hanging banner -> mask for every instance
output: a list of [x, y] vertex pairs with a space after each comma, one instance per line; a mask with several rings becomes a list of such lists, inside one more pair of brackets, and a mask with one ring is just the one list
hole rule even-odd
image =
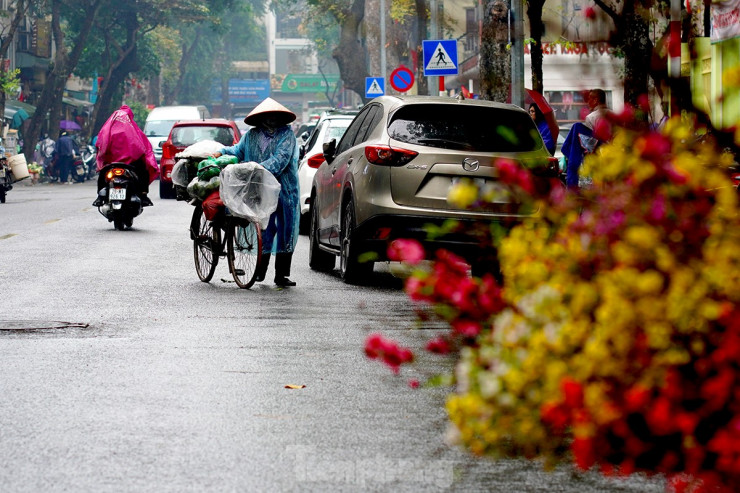
[[715, 43], [740, 36], [740, 0], [724, 0], [718, 1], [716, 0], [711, 3], [710, 11], [711, 17], [711, 34], [710, 38], [712, 43]]

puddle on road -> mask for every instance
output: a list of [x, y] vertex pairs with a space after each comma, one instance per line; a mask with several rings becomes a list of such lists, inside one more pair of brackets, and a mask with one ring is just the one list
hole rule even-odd
[[54, 321], [40, 320], [0, 320], [0, 331], [23, 332], [32, 332], [52, 330], [77, 329], [86, 329], [91, 326], [89, 324], [81, 322]]

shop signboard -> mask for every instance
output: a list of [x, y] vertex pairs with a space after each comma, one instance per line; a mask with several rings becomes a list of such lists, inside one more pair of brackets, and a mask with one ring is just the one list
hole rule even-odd
[[323, 93], [328, 89], [330, 92], [335, 90], [339, 80], [339, 74], [286, 74], [280, 85], [280, 91], [287, 93]]

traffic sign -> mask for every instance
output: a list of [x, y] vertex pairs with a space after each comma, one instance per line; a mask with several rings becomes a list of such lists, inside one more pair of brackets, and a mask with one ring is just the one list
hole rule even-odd
[[423, 40], [423, 52], [424, 76], [453, 75], [458, 75], [458, 63], [457, 40]]
[[384, 95], [385, 93], [385, 79], [378, 77], [366, 77], [365, 88], [365, 98], [372, 98]]
[[414, 82], [414, 75], [411, 70], [404, 66], [400, 66], [391, 73], [390, 80], [390, 84], [395, 90], [400, 92], [404, 92], [408, 90], [413, 86]]

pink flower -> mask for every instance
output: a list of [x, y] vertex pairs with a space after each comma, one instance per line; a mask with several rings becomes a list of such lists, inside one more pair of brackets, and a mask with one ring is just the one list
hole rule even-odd
[[468, 320], [457, 320], [452, 323], [452, 327], [454, 331], [459, 333], [465, 337], [476, 337], [480, 332], [481, 328], [480, 324], [474, 321]]
[[596, 139], [603, 142], [611, 140], [612, 136], [612, 132], [611, 123], [605, 118], [599, 118], [596, 122], [593, 134]]
[[398, 239], [393, 241], [392, 241], [388, 248], [387, 252], [389, 260], [406, 262], [413, 265], [417, 264], [425, 258], [425, 252], [421, 243], [415, 240], [407, 239]]
[[409, 387], [413, 389], [415, 389], [419, 388], [420, 384], [418, 380], [416, 379], [410, 379], [408, 383]]

